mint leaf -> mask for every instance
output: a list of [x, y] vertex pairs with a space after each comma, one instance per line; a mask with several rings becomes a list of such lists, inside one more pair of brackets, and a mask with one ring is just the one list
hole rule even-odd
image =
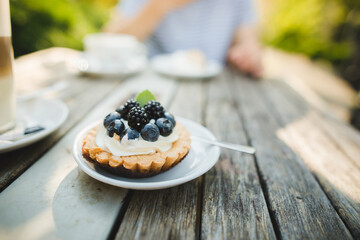
[[150, 101], [155, 100], [156, 100], [155, 96], [148, 90], [145, 90], [141, 92], [137, 95], [136, 100], [142, 108], [143, 107]]

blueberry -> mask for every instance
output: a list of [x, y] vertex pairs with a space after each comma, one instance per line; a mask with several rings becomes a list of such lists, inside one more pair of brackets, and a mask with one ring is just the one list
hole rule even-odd
[[103, 124], [105, 128], [106, 128], [117, 119], [121, 119], [121, 115], [117, 112], [111, 112], [111, 113], [107, 115], [104, 119]]
[[152, 123], [147, 123], [141, 131], [141, 135], [143, 139], [147, 141], [154, 142], [158, 140], [160, 133], [159, 129], [156, 125]]
[[121, 117], [124, 118], [127, 116], [122, 116], [122, 112], [123, 114], [125, 110], [124, 106], [119, 106], [121, 107], [118, 107], [115, 111], [120, 114]]
[[134, 140], [139, 138], [139, 132], [136, 130], [132, 128], [128, 128], [127, 131], [129, 141], [130, 140]]
[[171, 121], [169, 119], [165, 118], [160, 118], [156, 120], [156, 125], [158, 126], [161, 136], [168, 136], [172, 133], [173, 125]]
[[174, 128], [176, 126], [176, 122], [174, 117], [171, 113], [167, 112], [165, 112], [164, 115], [164, 117], [170, 121], [172, 124]]
[[114, 136], [114, 132], [111, 126], [108, 126], [106, 130], [107, 130], [107, 134], [109, 137], [113, 137]]
[[121, 139], [124, 136], [125, 132], [125, 126], [123, 122], [119, 119], [117, 119], [110, 123], [106, 129], [107, 129], [107, 132], [110, 137], [113, 137], [115, 133], [120, 136]]

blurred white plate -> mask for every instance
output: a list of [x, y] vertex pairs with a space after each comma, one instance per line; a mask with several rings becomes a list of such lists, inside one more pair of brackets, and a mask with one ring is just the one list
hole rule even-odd
[[147, 64], [147, 59], [144, 57], [140, 57], [129, 59], [126, 64], [120, 64], [114, 60], [115, 61], [108, 61], [106, 64], [89, 55], [84, 53], [72, 64], [75, 66], [76, 70], [83, 74], [98, 76], [110, 76], [108, 77], [117, 76], [127, 76], [135, 74], [141, 72], [146, 68]]
[[[219, 147], [207, 145], [193, 140], [190, 151], [186, 157], [177, 165], [173, 168], [165, 172], [152, 177], [144, 178], [130, 178], [120, 177], [110, 173], [102, 169], [95, 168], [93, 164], [84, 159], [82, 155], [82, 140], [88, 131], [97, 125], [99, 121], [90, 125], [81, 131], [76, 138], [73, 148], [73, 155], [80, 169], [81, 169], [90, 176], [102, 182], [112, 185], [125, 188], [143, 190], [150, 190], [167, 188], [179, 185], [195, 179], [205, 173], [215, 165], [220, 155], [220, 149]], [[216, 140], [215, 136], [206, 128], [190, 120], [184, 118], [176, 117], [176, 120], [184, 125], [187, 129], [193, 135], [204, 137], [212, 140]]]
[[151, 62], [151, 66], [153, 70], [161, 74], [163, 74], [171, 77], [180, 78], [186, 80], [200, 80], [209, 78], [214, 77], [218, 75], [222, 72], [223, 68], [221, 64], [215, 61], [209, 60], [207, 60], [207, 61], [204, 72], [199, 74], [194, 73], [180, 72], [177, 70], [175, 66], [173, 66], [171, 59], [172, 54], [162, 54], [164, 55], [159, 55], [152, 58]]
[[45, 128], [44, 130], [34, 133], [14, 142], [6, 143], [0, 143], [0, 153], [2, 153], [17, 149], [23, 147], [40, 140], [53, 132], [59, 128], [63, 124], [66, 119], [68, 115], [69, 111], [67, 107], [62, 101], [55, 99], [36, 99], [28, 101], [22, 102], [18, 102], [16, 110], [17, 112], [17, 120], [18, 124], [23, 125], [24, 123], [24, 115], [26, 119], [25, 123], [26, 122], [30, 121]]

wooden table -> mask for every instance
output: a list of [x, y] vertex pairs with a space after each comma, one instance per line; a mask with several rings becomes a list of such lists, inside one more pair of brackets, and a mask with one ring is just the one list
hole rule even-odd
[[[70, 114], [66, 122], [57, 132], [37, 143], [16, 151], [0, 155], [0, 239], [210, 239], [360, 239], [360, 134], [352, 128], [308, 104], [301, 96], [282, 80], [269, 80], [255, 81], [228, 69], [219, 77], [210, 81], [187, 82], [167, 79], [148, 71], [127, 79], [95, 78], [75, 75], [67, 66], [79, 53], [70, 49], [53, 48], [19, 58], [16, 62], [17, 87], [20, 94], [61, 81], [67, 82], [69, 87], [53, 96], [62, 99], [69, 107]], [[118, 188], [98, 182], [79, 170], [71, 154], [74, 138], [81, 129], [91, 122], [100, 118], [127, 99], [146, 87], [153, 90], [161, 102], [173, 113], [193, 120], [207, 126], [220, 140], [253, 146], [258, 150], [254, 156], [223, 149], [219, 161], [208, 173], [188, 183], [170, 189], [151, 191], [137, 191]]]

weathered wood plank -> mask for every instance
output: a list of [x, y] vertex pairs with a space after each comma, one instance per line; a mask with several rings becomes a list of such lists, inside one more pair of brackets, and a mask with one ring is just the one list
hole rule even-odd
[[348, 82], [340, 78], [330, 66], [325, 67], [315, 62], [301, 54], [295, 54], [268, 47], [266, 47], [263, 55], [264, 71], [265, 76], [270, 79], [279, 78], [283, 79], [287, 83], [294, 83], [293, 87], [297, 93], [298, 93], [308, 100], [309, 94], [308, 96], [309, 91], [314, 93], [322, 102], [320, 107], [325, 110], [331, 112], [339, 118], [345, 121], [349, 122], [351, 114], [351, 108], [356, 105], [357, 93], [350, 85]]
[[158, 79], [150, 81], [146, 76], [135, 79], [131, 79], [114, 90], [105, 100], [101, 102], [92, 110], [87, 113], [85, 118], [70, 131], [32, 166], [0, 194], [0, 235], [2, 239], [106, 239], [117, 217], [123, 201], [127, 193], [127, 190], [103, 184], [87, 176], [79, 170], [72, 156], [71, 151], [74, 139], [78, 132], [91, 122], [101, 119], [127, 98], [145, 88], [154, 89], [154, 93], [165, 102], [171, 98], [171, 92], [175, 90], [174, 82]]
[[[276, 239], [269, 214], [261, 187], [259, 178], [255, 164], [254, 156], [247, 154], [243, 154], [233, 151], [222, 149], [222, 153], [219, 161], [212, 170], [207, 173], [204, 178], [203, 208], [202, 211], [201, 234], [201, 239]], [[234, 104], [234, 100], [226, 82], [229, 78], [229, 74], [225, 74], [217, 81], [213, 81], [208, 84], [205, 124], [220, 140], [235, 143], [247, 145], [248, 143], [244, 130], [242, 126], [242, 122]]]
[[[199, 205], [198, 199], [201, 181], [198, 179], [185, 184], [168, 189], [153, 191], [134, 191], [127, 210], [122, 221], [115, 239], [194, 239], [197, 234], [197, 213]], [[203, 94], [202, 88], [200, 83], [192, 83], [182, 82], [178, 89], [173, 102], [169, 110], [176, 115], [186, 117], [201, 123]]]
[[146, 191], [136, 191], [134, 192], [129, 205], [116, 236], [116, 239], [195, 239], [196, 233], [196, 213], [198, 190], [201, 182], [196, 180], [180, 186], [164, 190]]
[[285, 85], [280, 82], [276, 82], [268, 86], [271, 91], [266, 91], [269, 100], [274, 106], [279, 119], [285, 127], [278, 132], [281, 139], [290, 147], [301, 156], [305, 163], [316, 177], [337, 211], [355, 238], [360, 238], [360, 135], [357, 131], [334, 119], [326, 115], [313, 110], [299, 97]]
[[[245, 126], [251, 140], [252, 145], [257, 149], [256, 155], [256, 159], [265, 193], [273, 222], [278, 232], [279, 237], [286, 239], [290, 238], [303, 239], [301, 238], [318, 239], [351, 239], [352, 237], [316, 180], [299, 157], [277, 136], [277, 132], [285, 126], [278, 119], [273, 105], [268, 99], [264, 97], [264, 93], [269, 90], [266, 82], [257, 82], [237, 76], [230, 84], [237, 101]], [[277, 107], [281, 108], [281, 104]]]
[[20, 57], [15, 60], [14, 69], [16, 93], [21, 95], [32, 92], [39, 88], [44, 87], [57, 82], [60, 80], [66, 80], [70, 77], [71, 78], [75, 75], [76, 71], [72, 71], [71, 65], [71, 61], [75, 61], [80, 56], [80, 52], [78, 51], [66, 48], [60, 48], [55, 47], [47, 49], [28, 54]]
[[[70, 112], [69, 117], [60, 129], [50, 136], [39, 142], [18, 151], [8, 152], [10, 153], [0, 154], [0, 192], [22, 173], [79, 121], [102, 99], [121, 83], [116, 79], [89, 79], [77, 76], [67, 70], [65, 62], [75, 59], [73, 58], [77, 56], [77, 51], [66, 49], [64, 54], [64, 49], [59, 48], [42, 51], [38, 53], [31, 54], [20, 59], [20, 67], [24, 67], [24, 71], [19, 71], [17, 79], [17, 84], [22, 92], [26, 92], [35, 90], [34, 86], [40, 87], [51, 78], [51, 83], [58, 81], [66, 81], [70, 85], [64, 90], [54, 96], [63, 100], [68, 105]], [[30, 68], [26, 67], [29, 63], [32, 67]], [[62, 64], [57, 66], [57, 62]], [[61, 78], [66, 76], [66, 80]], [[47, 64], [52, 63], [49, 67]]]

